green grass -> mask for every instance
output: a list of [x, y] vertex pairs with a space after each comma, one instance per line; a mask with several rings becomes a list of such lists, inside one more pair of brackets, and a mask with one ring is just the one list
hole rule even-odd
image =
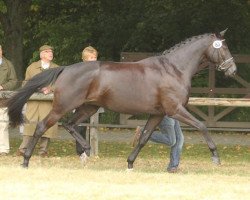
[[[250, 162], [250, 157], [249, 155], [250, 151], [250, 147], [246, 146], [234, 145], [218, 145], [217, 148], [222, 159], [229, 161], [241, 161]], [[133, 149], [130, 144], [126, 143], [116, 142], [99, 142], [99, 157], [116, 157], [126, 158]], [[75, 142], [71, 140], [54, 140], [50, 142], [49, 151], [49, 155], [53, 157], [58, 156], [62, 157], [69, 156], [76, 156], [75, 149]], [[200, 159], [206, 159], [210, 156], [210, 152], [208, 149], [207, 145], [203, 144], [197, 144], [193, 145], [187, 144], [189, 145], [184, 145], [183, 150], [182, 157], [189, 159], [194, 159], [198, 157]], [[142, 150], [139, 155], [139, 157], [144, 158], [149, 158], [153, 157], [162, 159], [168, 157], [170, 149], [167, 146], [159, 144], [147, 144]], [[11, 148], [10, 155], [14, 155], [20, 144], [22, 140], [18, 139], [11, 139]], [[37, 151], [35, 150], [34, 154], [37, 154]]]
[[[154, 144], [150, 143], [145, 146], [140, 153], [136, 159], [135, 166], [137, 166], [137, 163], [141, 160], [148, 162], [148, 165], [155, 165], [150, 163], [153, 159], [155, 163], [156, 162], [162, 167], [156, 168], [152, 167], [150, 170], [150, 166], [140, 166], [141, 170], [152, 171], [161, 171], [165, 169], [166, 165], [169, 160], [169, 156], [170, 148], [164, 145], [158, 144]], [[127, 158], [133, 149], [130, 144], [126, 143], [112, 142], [99, 142], [99, 157], [103, 159], [112, 159], [115, 163], [115, 159], [119, 160], [122, 164], [124, 169], [127, 163]], [[230, 164], [245, 163], [250, 164], [250, 149], [248, 146], [230, 145], [218, 145], [218, 149], [222, 163]], [[182, 156], [181, 163], [189, 162], [210, 163], [210, 152], [205, 144], [199, 144], [191, 145], [187, 144], [189, 145], [184, 145]], [[50, 158], [71, 158], [78, 159], [75, 150], [75, 142], [71, 140], [55, 140], [50, 143], [49, 154]], [[21, 142], [21, 139], [11, 139], [11, 150], [10, 155], [14, 155]], [[105, 167], [112, 169], [112, 165], [108, 166], [105, 163]], [[37, 155], [37, 148], [33, 155], [33, 156]], [[101, 164], [99, 167], [102, 168]]]
[[[133, 148], [129, 143], [117, 142], [99, 142], [99, 150], [100, 156], [117, 157], [122, 157], [128, 155]], [[51, 156], [66, 156], [75, 155], [75, 142], [72, 140], [52, 140], [49, 147], [49, 152]], [[218, 145], [218, 149], [220, 153], [226, 157], [235, 158], [246, 159], [250, 162], [250, 158], [249, 154], [250, 148], [249, 146], [231, 145]], [[166, 145], [149, 143], [141, 150], [140, 156], [144, 157], [151, 156], [162, 158], [168, 155], [170, 149]], [[195, 157], [197, 156], [206, 158], [209, 151], [206, 144], [197, 144], [193, 145], [187, 144], [189, 145], [184, 145], [183, 150], [183, 155], [190, 157]], [[10, 142], [11, 149], [10, 154], [14, 155], [19, 146], [22, 140], [14, 138]]]

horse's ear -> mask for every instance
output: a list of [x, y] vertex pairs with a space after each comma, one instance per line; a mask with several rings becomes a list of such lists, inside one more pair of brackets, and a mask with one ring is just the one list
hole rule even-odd
[[225, 33], [228, 29], [227, 27], [226, 29], [220, 32], [220, 34], [223, 38]]

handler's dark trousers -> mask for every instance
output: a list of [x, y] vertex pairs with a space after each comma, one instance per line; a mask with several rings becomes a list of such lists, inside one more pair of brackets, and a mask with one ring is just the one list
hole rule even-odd
[[[86, 135], [87, 127], [85, 126], [78, 126], [77, 125], [76, 130], [86, 141]], [[80, 142], [79, 144], [76, 140], [76, 149], [77, 155], [79, 155], [80, 156], [83, 152], [83, 150], [80, 144]]]

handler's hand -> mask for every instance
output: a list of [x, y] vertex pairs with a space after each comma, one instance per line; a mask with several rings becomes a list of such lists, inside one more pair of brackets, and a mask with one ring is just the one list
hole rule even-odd
[[46, 94], [45, 95], [50, 93], [51, 91], [49, 87], [45, 87], [40, 90], [44, 93], [42, 94]]

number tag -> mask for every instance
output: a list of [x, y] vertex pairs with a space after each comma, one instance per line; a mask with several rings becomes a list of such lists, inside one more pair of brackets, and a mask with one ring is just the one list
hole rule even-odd
[[220, 40], [215, 40], [213, 43], [213, 47], [217, 49], [221, 48], [222, 46], [222, 41]]

